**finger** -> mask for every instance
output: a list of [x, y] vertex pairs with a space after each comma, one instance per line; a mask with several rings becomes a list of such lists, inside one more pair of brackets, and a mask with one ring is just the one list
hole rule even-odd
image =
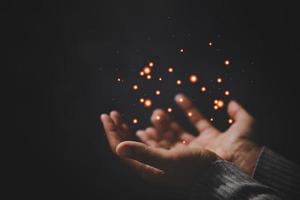
[[152, 127], [149, 127], [145, 129], [146, 134], [153, 140], [157, 141], [161, 138], [160, 137], [159, 133], [156, 128]]
[[248, 131], [245, 129], [249, 129], [254, 123], [254, 119], [240, 104], [235, 101], [230, 101], [227, 109], [229, 115], [234, 121], [234, 122], [230, 128], [233, 128], [238, 129], [243, 132], [244, 131]]
[[123, 120], [119, 112], [115, 111], [112, 111], [110, 114], [110, 115], [114, 122], [120, 129], [121, 131], [125, 133], [129, 133], [129, 129], [127, 125]]
[[209, 128], [214, 128], [210, 123], [198, 110], [186, 96], [182, 94], [179, 94], [175, 96], [175, 100], [178, 105], [184, 112], [188, 117], [191, 122], [200, 133], [205, 130]]
[[151, 121], [154, 126], [158, 131], [160, 133], [164, 133], [171, 130], [178, 135], [179, 134], [184, 132], [184, 131], [178, 123], [171, 119], [171, 118], [164, 110], [160, 109], [156, 109], [153, 113], [151, 117]]
[[129, 141], [124, 141], [117, 146], [116, 151], [119, 156], [130, 158], [146, 164], [150, 165], [159, 169], [163, 169], [164, 165], [166, 161], [166, 153], [163, 149], [151, 147], [139, 142]]
[[123, 139], [122, 140], [122, 135], [120, 131], [114, 123], [112, 119], [106, 114], [102, 114], [101, 117], [100, 117], [103, 124], [106, 135], [107, 135], [108, 141], [113, 152], [116, 152], [116, 147]]
[[120, 112], [115, 111], [111, 111], [110, 114], [110, 116], [113, 121], [117, 127], [124, 135], [128, 137], [129, 135], [129, 131], [128, 126], [124, 123], [120, 114], [118, 113]]
[[157, 141], [152, 138], [150, 134], [143, 130], [138, 130], [136, 133], [137, 137], [144, 143], [151, 146], [155, 147], [159, 145], [158, 144]]

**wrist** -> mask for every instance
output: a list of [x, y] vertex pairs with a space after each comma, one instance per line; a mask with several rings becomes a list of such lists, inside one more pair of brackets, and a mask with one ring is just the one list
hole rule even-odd
[[256, 164], [258, 158], [261, 152], [262, 148], [262, 147], [249, 140], [244, 139], [237, 143], [231, 161], [237, 166], [245, 173], [249, 175], [252, 175], [254, 171]]

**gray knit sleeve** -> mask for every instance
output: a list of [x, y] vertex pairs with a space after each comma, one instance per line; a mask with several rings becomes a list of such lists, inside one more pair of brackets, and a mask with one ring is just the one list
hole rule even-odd
[[273, 152], [269, 148], [264, 147], [261, 154], [258, 159], [256, 167], [253, 176], [256, 180], [277, 190], [287, 199], [300, 199], [300, 175], [299, 166], [292, 162]]
[[234, 199], [241, 200], [277, 200], [281, 199], [277, 193], [273, 189], [258, 182], [249, 176], [240, 171], [236, 166], [229, 162], [220, 160], [215, 162], [207, 171], [201, 173], [193, 187], [191, 193], [191, 200], [203, 200], [201, 199], [210, 200], [236, 200]]

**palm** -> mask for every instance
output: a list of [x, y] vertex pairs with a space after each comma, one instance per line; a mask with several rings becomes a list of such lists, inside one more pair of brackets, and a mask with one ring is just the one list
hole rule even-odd
[[178, 95], [175, 100], [186, 114], [191, 113], [188, 117], [199, 133], [199, 135], [195, 137], [187, 132], [176, 122], [169, 117], [164, 111], [159, 109], [154, 112], [151, 119], [154, 126], [137, 132], [137, 136], [145, 143], [151, 146], [161, 147], [170, 149], [175, 147], [182, 143], [192, 147], [204, 148], [214, 152], [225, 160], [232, 160], [232, 157], [239, 146], [244, 140], [248, 140], [253, 130], [253, 119], [240, 105], [235, 102], [230, 102], [228, 109], [228, 113], [235, 121], [225, 132], [221, 132], [217, 129], [194, 107], [189, 99], [182, 95]]

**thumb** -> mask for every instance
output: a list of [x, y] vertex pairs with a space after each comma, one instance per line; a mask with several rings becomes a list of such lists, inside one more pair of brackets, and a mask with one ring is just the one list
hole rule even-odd
[[139, 142], [129, 141], [124, 141], [117, 145], [116, 152], [119, 156], [122, 156], [136, 160], [145, 164], [147, 164], [157, 168], [162, 169], [164, 164], [166, 161], [166, 150], [149, 146]]
[[234, 120], [234, 125], [233, 123], [232, 128], [234, 128], [240, 130], [241, 132], [248, 131], [246, 130], [254, 124], [254, 118], [239, 104], [235, 101], [231, 101], [228, 106], [228, 113], [230, 117]]

